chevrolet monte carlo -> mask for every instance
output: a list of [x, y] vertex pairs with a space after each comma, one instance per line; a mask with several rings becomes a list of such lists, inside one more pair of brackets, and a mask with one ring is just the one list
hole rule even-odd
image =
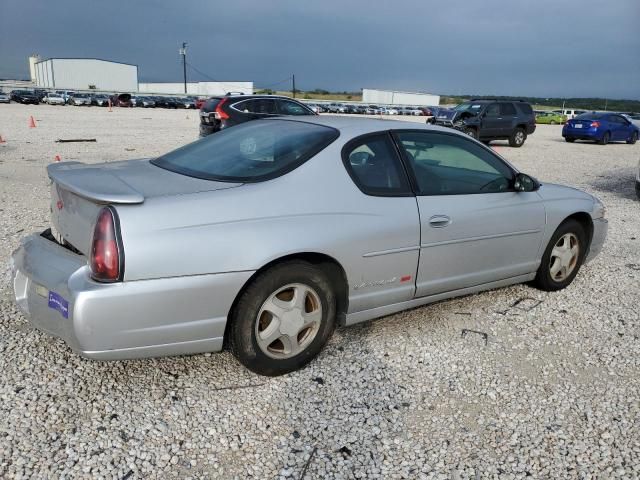
[[212, 135], [156, 158], [90, 165], [72, 161], [48, 166], [51, 183], [51, 229], [24, 238], [11, 259], [16, 303], [36, 328], [61, 338], [74, 350], [90, 359], [109, 360], [220, 351], [226, 345], [244, 366], [263, 375], [279, 375], [302, 367], [318, 354], [337, 325], [351, 325], [436, 301], [521, 282], [530, 282], [546, 292], [561, 289], [571, 284], [582, 264], [597, 256], [608, 232], [604, 206], [596, 197], [572, 188], [540, 182], [522, 173], [480, 142], [448, 128], [389, 120], [327, 117], [281, 117], [250, 122]]

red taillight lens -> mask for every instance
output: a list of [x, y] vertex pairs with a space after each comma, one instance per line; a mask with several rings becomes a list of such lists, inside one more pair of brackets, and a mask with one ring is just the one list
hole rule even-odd
[[595, 121], [593, 122], [592, 122], [590, 126], [596, 128], [600, 126], [600, 122], [596, 121]]
[[99, 212], [94, 231], [91, 253], [90, 264], [93, 279], [103, 282], [114, 282], [121, 279], [122, 265], [120, 251], [120, 243], [116, 223], [117, 218], [114, 210], [110, 207], [105, 207]]
[[229, 115], [224, 112], [221, 107], [225, 103], [227, 99], [225, 98], [224, 98], [220, 100], [215, 109], [215, 116], [216, 118], [221, 120], [225, 120], [229, 118]]

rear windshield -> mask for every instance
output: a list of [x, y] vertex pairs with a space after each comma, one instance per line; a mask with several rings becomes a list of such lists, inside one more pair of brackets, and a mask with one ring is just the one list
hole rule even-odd
[[278, 177], [294, 169], [319, 152], [335, 140], [339, 135], [338, 131], [330, 127], [308, 123], [286, 120], [259, 120], [246, 123], [223, 130], [180, 148], [151, 161], [156, 166], [181, 174], [202, 179], [231, 182], [256, 182]]
[[206, 112], [210, 112], [214, 111], [221, 99], [219, 98], [213, 98], [204, 102], [204, 103], [201, 108], [201, 110]]
[[578, 119], [602, 119], [609, 115], [608, 113], [600, 113], [592, 112], [590, 113], [584, 113], [579, 115], [574, 118]]

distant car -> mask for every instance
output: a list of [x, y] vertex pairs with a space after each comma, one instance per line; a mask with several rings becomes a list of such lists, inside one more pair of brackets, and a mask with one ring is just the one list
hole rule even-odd
[[39, 104], [41, 99], [31, 91], [27, 90], [14, 90], [10, 92], [10, 99], [16, 103], [27, 104]]
[[196, 108], [195, 99], [190, 97], [185, 97], [187, 98], [177, 98], [176, 100], [179, 108], [191, 109], [195, 109]]
[[86, 106], [90, 106], [91, 104], [91, 99], [87, 94], [81, 93], [74, 93], [74, 94], [70, 96], [67, 102], [69, 105], [80, 106], [84, 105]]
[[131, 107], [142, 107], [141, 102], [140, 100], [140, 105], [139, 102], [140, 99], [141, 101], [141, 97], [132, 95], [130, 100], [131, 104]]
[[640, 129], [629, 120], [620, 114], [603, 112], [592, 112], [582, 114], [573, 119], [567, 121], [562, 130], [562, 135], [566, 141], [571, 143], [577, 140], [589, 140], [594, 141], [602, 145], [615, 141], [625, 141], [629, 144], [635, 144], [638, 139], [640, 133]]
[[291, 98], [271, 95], [229, 95], [231, 96], [216, 97], [209, 99], [200, 110], [200, 136], [202, 137], [226, 128], [256, 119], [277, 116], [308, 116], [317, 114], [306, 105]]
[[572, 119], [581, 114], [585, 113], [585, 111], [583, 110], [567, 109], [561, 109], [557, 110], [553, 110], [553, 113], [556, 113], [561, 115], [565, 115], [567, 118], [567, 120]]
[[0, 92], [0, 103], [5, 103], [9, 104], [11, 99], [9, 95], [3, 92]]
[[67, 104], [62, 96], [62, 95], [55, 93], [49, 93], [48, 95], [43, 98], [43, 102], [48, 104], [51, 105], [61, 105], [63, 106]]
[[112, 106], [117, 107], [132, 107], [131, 99], [131, 95], [127, 93], [122, 93], [120, 94], [115, 94], [111, 96]]
[[201, 109], [203, 104], [206, 102], [207, 98], [201, 97], [200, 97], [196, 99], [195, 104], [197, 110]]
[[565, 115], [554, 112], [543, 112], [535, 115], [536, 123], [541, 124], [549, 124], [554, 125], [559, 124], [563, 124], [567, 121], [567, 117]]
[[91, 105], [100, 106], [108, 106], [109, 102], [109, 96], [105, 94], [95, 94], [90, 97], [91, 101]]
[[154, 108], [156, 107], [156, 103], [154, 97], [148, 97], [144, 96], [146, 97], [138, 97], [140, 98], [138, 107], [149, 108]]
[[392, 107], [382, 107], [381, 110], [381, 114], [386, 115], [398, 115], [398, 110]]
[[507, 139], [511, 147], [520, 147], [525, 143], [527, 136], [533, 133], [536, 129], [535, 118], [531, 105], [523, 101], [509, 101], [485, 99], [473, 99], [458, 105], [452, 109], [440, 109], [435, 119], [436, 125], [448, 126], [459, 130], [487, 144], [492, 140]]
[[620, 114], [624, 117], [630, 121], [635, 125], [639, 127], [640, 127], [640, 113], [630, 113], [626, 114]]
[[[586, 192], [533, 179], [478, 142], [458, 132], [410, 122], [388, 120], [301, 116], [250, 121], [153, 158], [86, 165], [79, 162], [52, 163], [46, 168], [51, 184], [51, 228], [24, 237], [10, 259], [15, 304], [34, 327], [63, 339], [75, 352], [98, 361], [222, 351], [224, 344], [248, 369], [263, 375], [280, 375], [301, 368], [319, 354], [337, 325], [350, 325], [450, 298], [530, 281], [542, 291], [557, 291], [567, 287], [604, 246], [608, 226], [603, 203]], [[67, 352], [51, 344], [48, 354], [69, 357]], [[559, 297], [547, 296], [547, 303], [562, 302], [577, 291]]]

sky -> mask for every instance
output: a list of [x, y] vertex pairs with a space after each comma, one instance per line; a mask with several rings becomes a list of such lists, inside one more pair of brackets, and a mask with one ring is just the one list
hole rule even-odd
[[139, 65], [139, 81], [182, 81], [182, 65], [178, 49], [183, 41], [187, 43], [188, 80], [254, 81], [256, 88], [290, 89], [290, 75], [295, 74], [297, 88], [305, 90], [358, 91], [362, 88], [379, 88], [453, 95], [462, 94], [556, 97], [590, 97], [640, 99], [640, 0], [532, 0], [341, 0], [135, 0], [131, 1], [63, 0], [0, 0], [0, 79], [28, 78], [28, 56], [100, 58]]

